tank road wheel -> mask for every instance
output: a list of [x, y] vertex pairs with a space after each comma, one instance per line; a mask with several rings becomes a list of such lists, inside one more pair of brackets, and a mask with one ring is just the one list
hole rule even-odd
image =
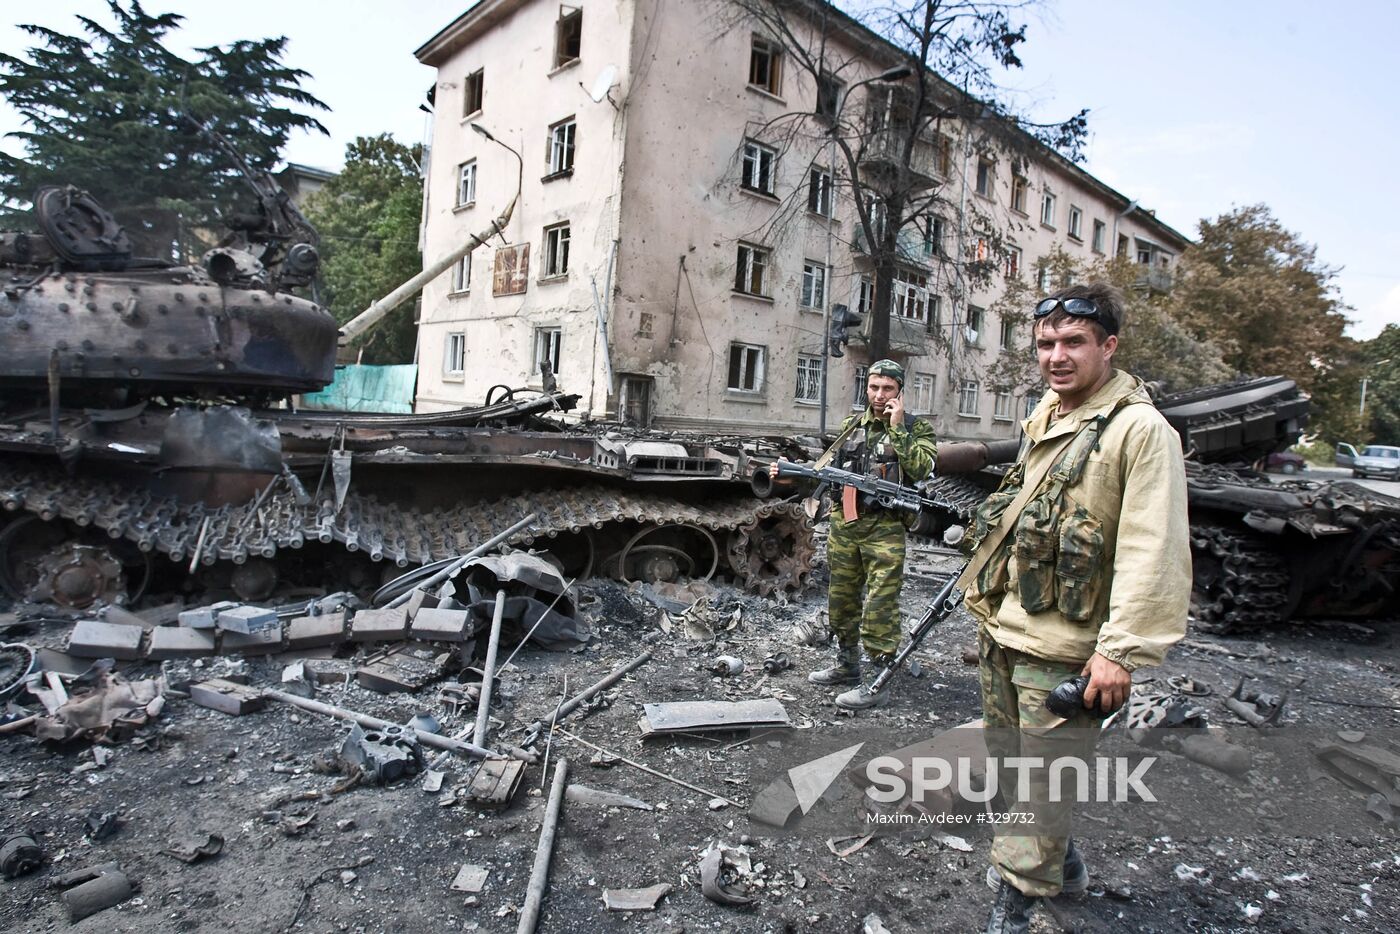
[[790, 502], [741, 526], [731, 533], [728, 548], [729, 563], [737, 578], [744, 588], [763, 596], [792, 595], [801, 591], [809, 579], [815, 553], [815, 542], [812, 524], [799, 504]]
[[37, 603], [51, 603], [75, 609], [83, 609], [94, 605], [127, 603], [139, 598], [149, 581], [150, 565], [147, 555], [121, 541], [114, 541], [87, 530], [75, 528], [62, 521], [45, 521], [33, 515], [19, 518], [0, 531], [0, 586], [13, 599]]

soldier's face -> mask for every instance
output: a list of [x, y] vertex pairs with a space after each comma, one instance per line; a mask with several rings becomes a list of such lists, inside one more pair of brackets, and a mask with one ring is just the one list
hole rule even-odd
[[1111, 334], [1100, 344], [1098, 332], [1092, 324], [1073, 318], [1054, 327], [1044, 324], [1035, 329], [1037, 356], [1041, 372], [1049, 387], [1057, 392], [1062, 401], [1076, 404], [1085, 400], [1107, 380], [1111, 372], [1111, 359], [1117, 345], [1117, 337]]
[[900, 389], [898, 382], [890, 376], [870, 375], [867, 382], [867, 400], [876, 415], [883, 415], [886, 407], [891, 400], [898, 396]]

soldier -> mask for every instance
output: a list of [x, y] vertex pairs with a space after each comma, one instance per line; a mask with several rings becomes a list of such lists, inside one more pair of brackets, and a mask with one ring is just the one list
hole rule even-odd
[[[1001, 761], [1011, 756], [1091, 757], [1103, 717], [1128, 701], [1134, 669], [1161, 663], [1167, 648], [1185, 634], [1191, 579], [1184, 466], [1179, 437], [1152, 405], [1141, 380], [1112, 367], [1122, 309], [1121, 293], [1103, 284], [1065, 288], [1037, 305], [1032, 329], [1040, 370], [1050, 389], [1023, 425], [1026, 441], [998, 491], [978, 508], [964, 545], [972, 559], [962, 579], [968, 608], [978, 622], [981, 692], [989, 753]], [[1036, 770], [1027, 787], [1027, 798], [1010, 804], [1010, 811], [1033, 812], [1036, 831], [1011, 823], [993, 839], [988, 882], [998, 892], [985, 930], [990, 934], [1025, 932], [1038, 898], [1087, 889], [1088, 871], [1068, 835], [1072, 801], [1051, 804], [1042, 770]], [[1045, 707], [1046, 696], [1058, 683], [1087, 674], [1082, 710], [1065, 720]], [[1004, 769], [1000, 789], [1009, 791]]]
[[[809, 674], [809, 683], [831, 686], [857, 684], [861, 686], [838, 695], [836, 704], [854, 710], [885, 704], [888, 700], [888, 686], [877, 693], [861, 682], [861, 643], [877, 670], [891, 663], [901, 640], [899, 600], [903, 574], [906, 528], [900, 515], [865, 502], [853, 487], [845, 487], [831, 514], [827, 551], [830, 574], [828, 620], [839, 645], [836, 665]], [[822, 467], [834, 463], [841, 469], [909, 484], [926, 478], [932, 470], [935, 454], [934, 431], [926, 421], [905, 413], [902, 396], [904, 367], [886, 358], [869, 366], [866, 387], [867, 409], [861, 414], [847, 417], [835, 443], [817, 462]], [[770, 471], [777, 477], [777, 464]]]

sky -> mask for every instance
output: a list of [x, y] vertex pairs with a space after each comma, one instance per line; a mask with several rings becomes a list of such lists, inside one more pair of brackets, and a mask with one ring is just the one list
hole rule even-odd
[[[1020, 48], [1025, 68], [1006, 77], [1035, 115], [1048, 120], [1091, 108], [1087, 169], [1186, 235], [1195, 236], [1197, 222], [1245, 205], [1265, 202], [1283, 225], [1317, 247], [1321, 262], [1342, 269], [1336, 281], [1352, 317], [1351, 337], [1372, 338], [1386, 323], [1400, 323], [1400, 184], [1390, 178], [1395, 153], [1400, 153], [1400, 111], [1391, 98], [1400, 76], [1390, 44], [1400, 32], [1400, 5], [1386, 0], [1354, 0], [1328, 7], [1291, 0], [1051, 0], [1029, 15], [1028, 41]], [[320, 118], [332, 135], [296, 134], [285, 152], [287, 160], [337, 170], [347, 144], [357, 136], [389, 132], [406, 143], [422, 140], [426, 116], [418, 108], [435, 76], [412, 53], [471, 4], [468, 0], [342, 0], [332, 8], [308, 2], [145, 0], [148, 12], [181, 12], [187, 20], [167, 43], [179, 54], [200, 46], [274, 35], [290, 37], [286, 61], [313, 74], [305, 87], [333, 109]], [[76, 33], [75, 13], [106, 21], [104, 0], [46, 0], [11, 18]], [[12, 25], [0, 26], [0, 51], [21, 55], [34, 41]], [[17, 116], [0, 103], [0, 133], [20, 128]]]

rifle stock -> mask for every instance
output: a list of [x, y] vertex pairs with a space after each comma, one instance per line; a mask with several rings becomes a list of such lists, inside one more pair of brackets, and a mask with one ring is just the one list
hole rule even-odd
[[962, 602], [963, 593], [955, 586], [967, 566], [965, 562], [960, 564], [929, 604], [910, 635], [908, 642], [895, 656], [891, 663], [876, 678], [870, 687], [872, 694], [882, 690], [900, 669], [938, 623], [947, 618]]

